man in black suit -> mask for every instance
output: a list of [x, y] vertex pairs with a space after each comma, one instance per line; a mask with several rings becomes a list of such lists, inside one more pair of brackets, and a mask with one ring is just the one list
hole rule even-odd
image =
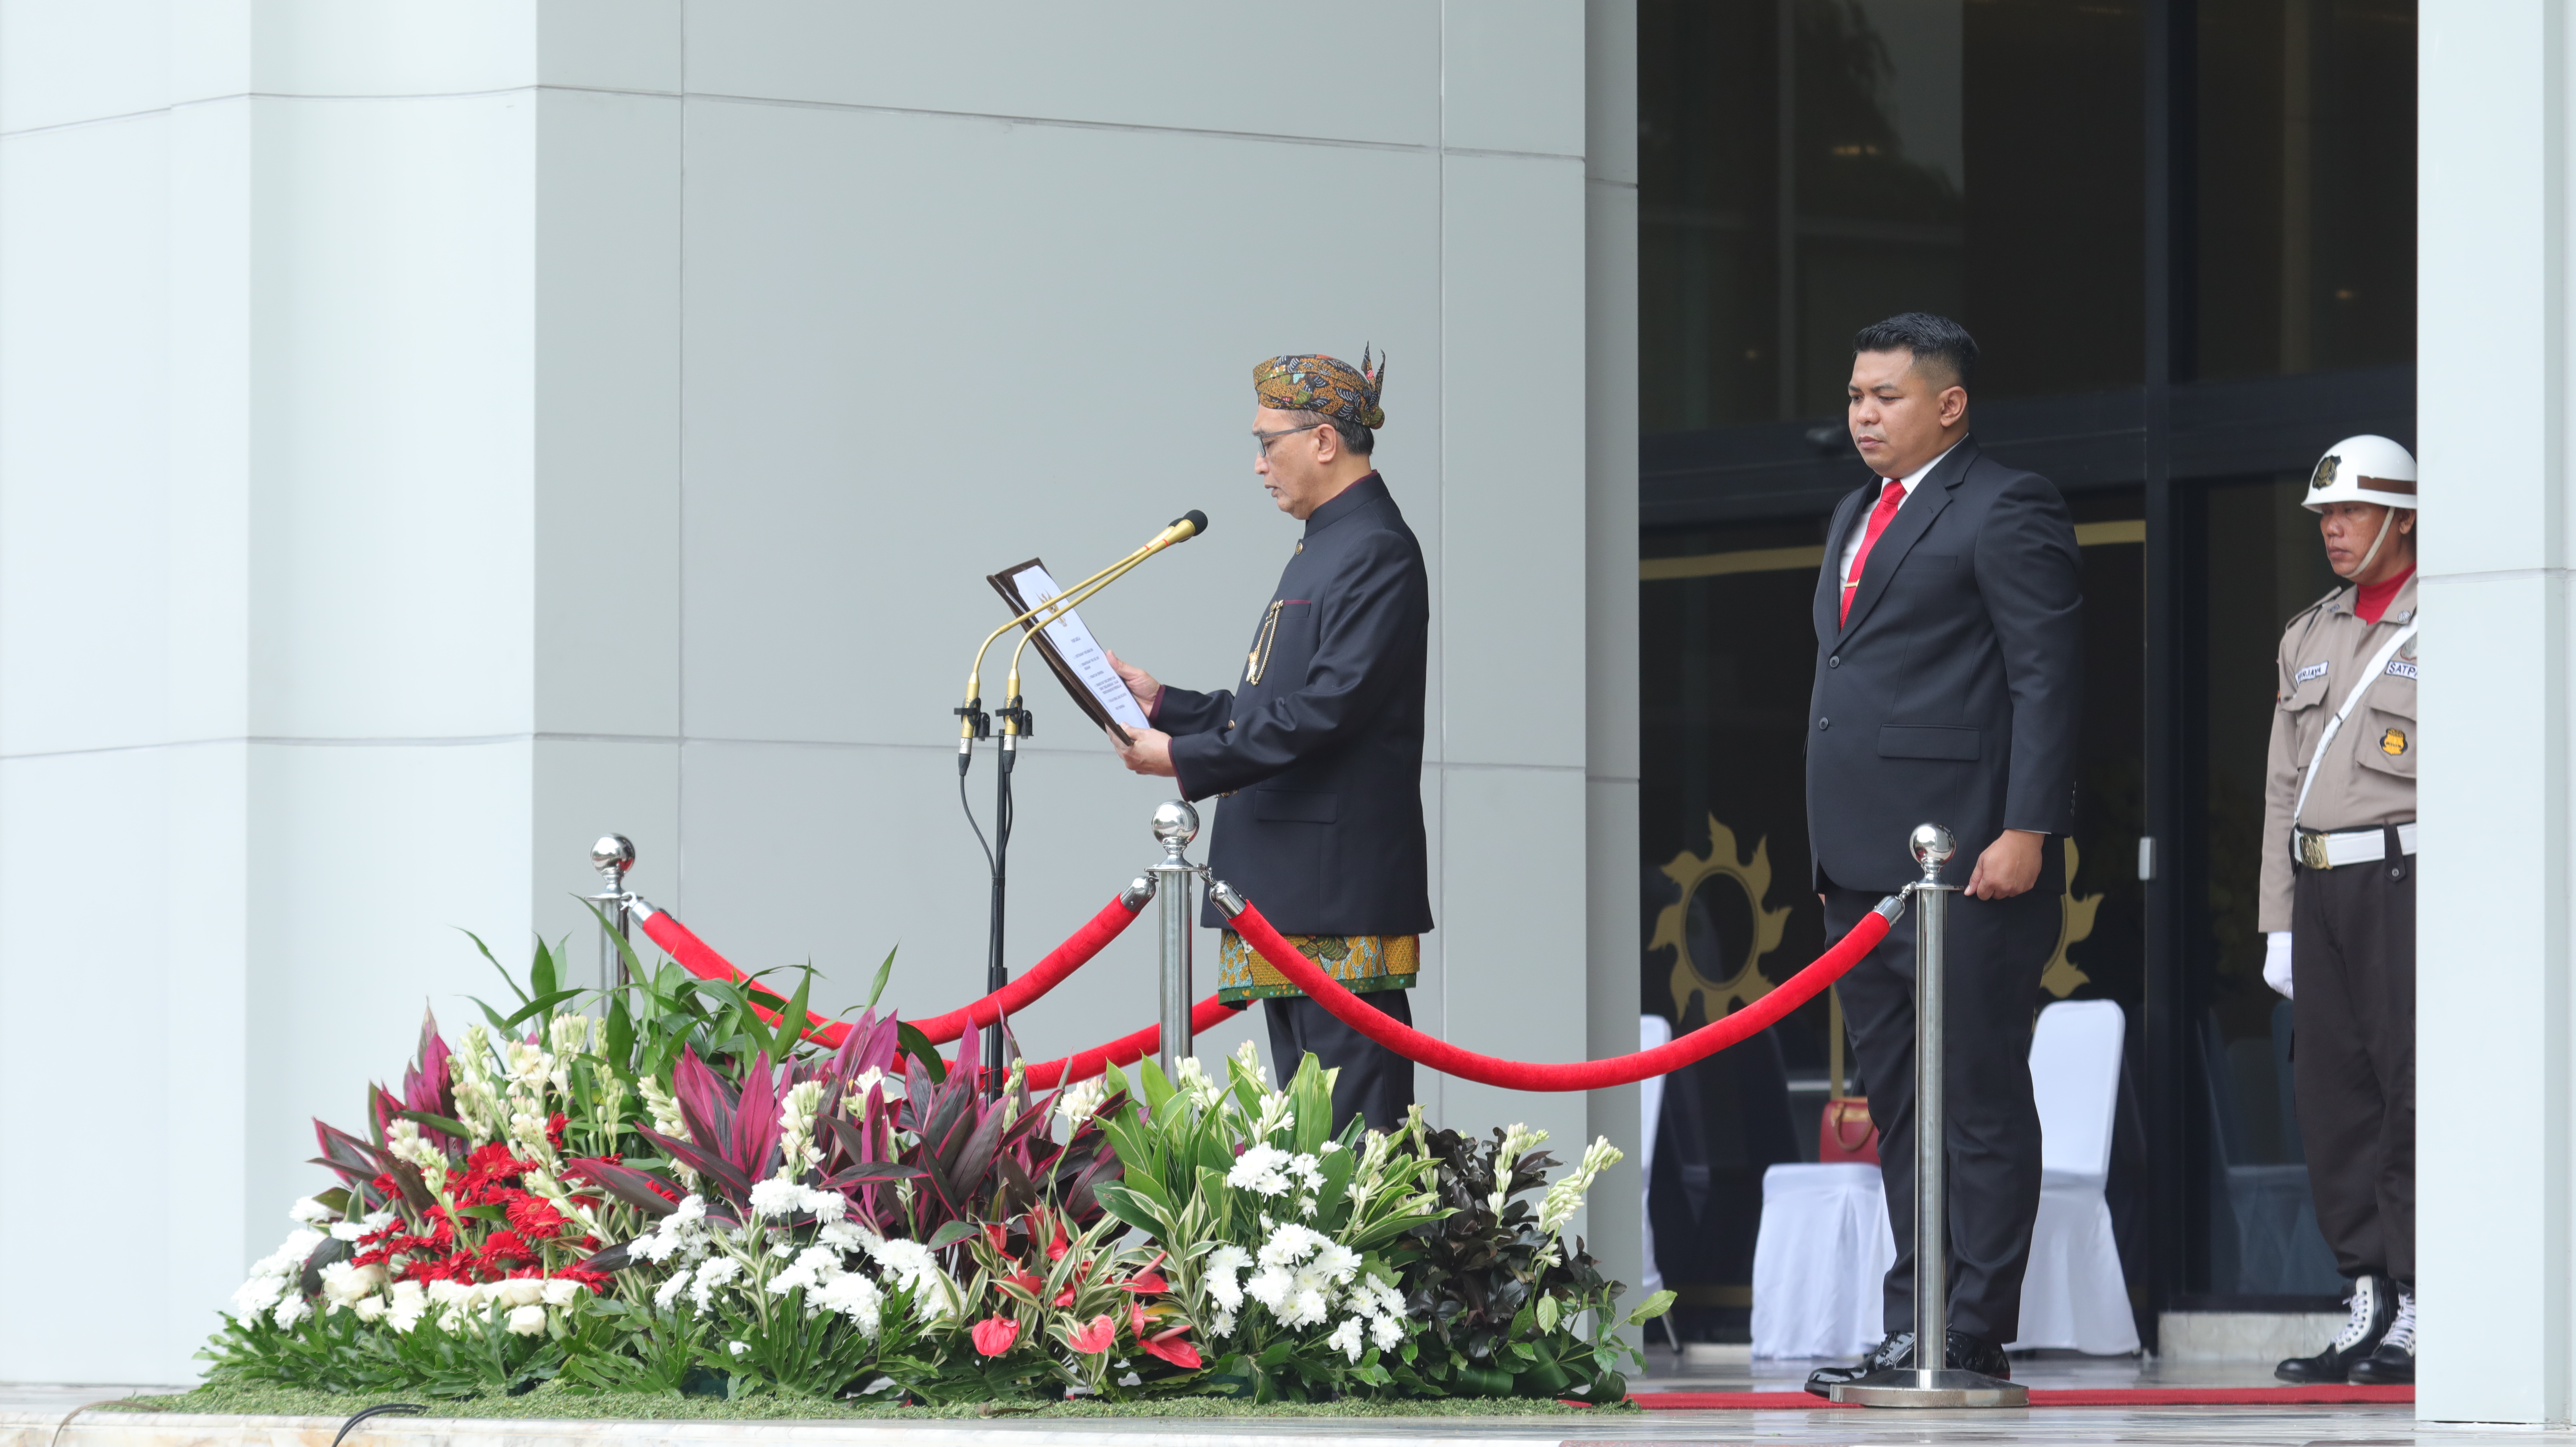
[[[1945, 878], [1967, 877], [1948, 914], [1945, 1083], [1951, 1249], [1946, 1365], [2006, 1378], [2041, 1183], [2041, 1135], [2027, 1063], [2036, 990], [2059, 933], [2063, 854], [2050, 840], [2071, 830], [2081, 671], [2078, 549], [2065, 505], [2049, 481], [1983, 457], [1966, 428], [1976, 343], [1955, 321], [1909, 312], [1860, 331], [1847, 395], [1849, 432], [1877, 480], [1843, 500], [1832, 521], [1813, 607], [1819, 648], [1807, 736], [1810, 839], [1828, 937], [1840, 937], [1880, 898], [1921, 876], [1906, 843], [1917, 823], [1944, 824], [1960, 843]], [[1913, 1338], [1914, 910], [1838, 984], [1876, 1125], [1897, 1262], [1885, 1282], [1886, 1341], [1857, 1367], [1818, 1370], [1806, 1385], [1815, 1394], [1880, 1366], [1917, 1366]]]
[[[1418, 976], [1418, 936], [1432, 928], [1420, 783], [1424, 736], [1429, 584], [1421, 550], [1371, 460], [1383, 374], [1364, 354], [1360, 368], [1326, 356], [1280, 356], [1256, 366], [1255, 471], [1279, 508], [1306, 526], [1255, 626], [1239, 688], [1205, 693], [1164, 686], [1143, 670], [1111, 658], [1153, 724], [1119, 752], [1131, 771], [1175, 778], [1188, 798], [1222, 795], [1209, 857], [1212, 874], [1236, 886], [1309, 959], [1396, 1020], [1411, 1023], [1405, 994]], [[1265, 999], [1274, 1066], [1284, 1080], [1308, 1052], [1337, 1074], [1333, 1090], [1336, 1129], [1356, 1114], [1383, 1132], [1401, 1125], [1413, 1100], [1413, 1065], [1330, 1016], [1228, 931], [1219, 938], [1219, 996], [1232, 1004]], [[1211, 901], [1203, 923], [1224, 926]]]

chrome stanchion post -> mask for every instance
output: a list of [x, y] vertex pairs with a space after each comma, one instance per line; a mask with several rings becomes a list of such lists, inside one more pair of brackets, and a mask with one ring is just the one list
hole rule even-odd
[[1970, 1371], [1949, 1369], [1946, 1358], [1947, 1312], [1946, 1132], [1943, 1005], [1947, 895], [1960, 887], [1941, 882], [1941, 871], [1957, 850], [1953, 835], [1941, 825], [1926, 823], [1913, 829], [1908, 845], [1924, 876], [1906, 888], [1916, 901], [1917, 1089], [1915, 1107], [1915, 1368], [1888, 1368], [1832, 1389], [1833, 1401], [1867, 1406], [1917, 1408], [2026, 1407], [2027, 1388]]
[[601, 891], [588, 898], [599, 905], [604, 922], [598, 945], [598, 988], [603, 992], [629, 983], [622, 953], [615, 941], [631, 938], [631, 913], [626, 904], [625, 876], [637, 858], [634, 844], [624, 836], [611, 833], [596, 840], [590, 860], [601, 877]]
[[1178, 1063], [1195, 1053], [1191, 1022], [1194, 881], [1200, 870], [1184, 857], [1200, 826], [1195, 809], [1184, 801], [1170, 801], [1157, 807], [1152, 820], [1153, 833], [1165, 851], [1165, 858], [1149, 870], [1158, 902], [1160, 930], [1159, 1009], [1160, 1043], [1157, 1061], [1167, 1080], [1176, 1078]]

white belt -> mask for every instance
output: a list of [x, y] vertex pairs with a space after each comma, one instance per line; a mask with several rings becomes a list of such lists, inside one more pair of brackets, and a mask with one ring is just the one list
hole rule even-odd
[[[2337, 832], [2325, 832], [2295, 828], [2292, 855], [2299, 864], [2310, 869], [2327, 869], [2379, 861], [2386, 857], [2386, 826]], [[2411, 856], [2417, 853], [2417, 824], [2410, 822], [2395, 826], [2401, 854]]]

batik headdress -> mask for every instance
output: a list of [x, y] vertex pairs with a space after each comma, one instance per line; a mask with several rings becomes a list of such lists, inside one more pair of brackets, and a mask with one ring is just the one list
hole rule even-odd
[[1331, 419], [1373, 429], [1384, 426], [1386, 416], [1380, 403], [1385, 367], [1382, 355], [1372, 363], [1370, 349], [1364, 346], [1362, 364], [1356, 368], [1336, 358], [1319, 354], [1278, 356], [1255, 366], [1256, 393], [1261, 406], [1278, 410], [1315, 412]]

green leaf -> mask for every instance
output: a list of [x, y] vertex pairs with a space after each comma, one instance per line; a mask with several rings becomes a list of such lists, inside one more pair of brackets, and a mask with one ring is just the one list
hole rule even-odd
[[478, 951], [501, 975], [514, 994], [524, 1002], [528, 997], [525, 991], [521, 990], [516, 980], [491, 952], [482, 940], [471, 931], [460, 929], [473, 943]]
[[578, 989], [562, 989], [539, 995], [530, 1000], [504, 1022], [504, 1029], [513, 1031], [520, 1025], [551, 1010], [581, 994]]
[[1142, 1093], [1149, 1113], [1158, 1121], [1165, 1119], [1167, 1114], [1165, 1107], [1175, 1093], [1175, 1089], [1151, 1056], [1139, 1061], [1139, 1072], [1142, 1083]]
[[773, 1059], [783, 1064], [790, 1060], [792, 1052], [807, 1028], [808, 1002], [813, 973], [809, 968], [805, 973], [794, 995], [782, 1012], [771, 1055]]
[[470, 1141], [471, 1133], [465, 1125], [452, 1119], [427, 1112], [404, 1110], [397, 1113], [396, 1117]]
[[[1101, 1206], [1123, 1223], [1150, 1236], [1160, 1237], [1166, 1228], [1151, 1202], [1140, 1193], [1124, 1185], [1100, 1184], [1094, 1186], [1094, 1196]], [[1130, 1181], [1141, 1179], [1131, 1175]]]
[[934, 1085], [945, 1083], [946, 1067], [937, 1050], [920, 1030], [910, 1022], [898, 1022], [898, 1040], [900, 1050], [918, 1062]]
[[1535, 1321], [1540, 1334], [1549, 1334], [1555, 1331], [1560, 1314], [1560, 1307], [1557, 1297], [1550, 1295], [1541, 1297], [1536, 1306]]
[[542, 996], [554, 993], [558, 988], [556, 959], [540, 936], [536, 943], [530, 968], [530, 987], [533, 995]]
[[1678, 1293], [1669, 1289], [1657, 1291], [1624, 1318], [1629, 1326], [1639, 1326], [1666, 1313], [1676, 1302]]
[[623, 1072], [630, 1067], [635, 1041], [635, 1027], [624, 994], [612, 995], [603, 1025], [602, 1044], [605, 1057]]
[[890, 949], [876, 974], [863, 1009], [873, 1009], [880, 999], [889, 979], [899, 946], [899, 940], [898, 945]]
[[933, 1235], [928, 1244], [929, 1249], [938, 1250], [975, 1236], [980, 1228], [974, 1222], [963, 1220], [952, 1220], [942, 1225]]
[[492, 1221], [507, 1224], [506, 1208], [497, 1204], [484, 1205], [466, 1206], [455, 1208], [456, 1215]]

